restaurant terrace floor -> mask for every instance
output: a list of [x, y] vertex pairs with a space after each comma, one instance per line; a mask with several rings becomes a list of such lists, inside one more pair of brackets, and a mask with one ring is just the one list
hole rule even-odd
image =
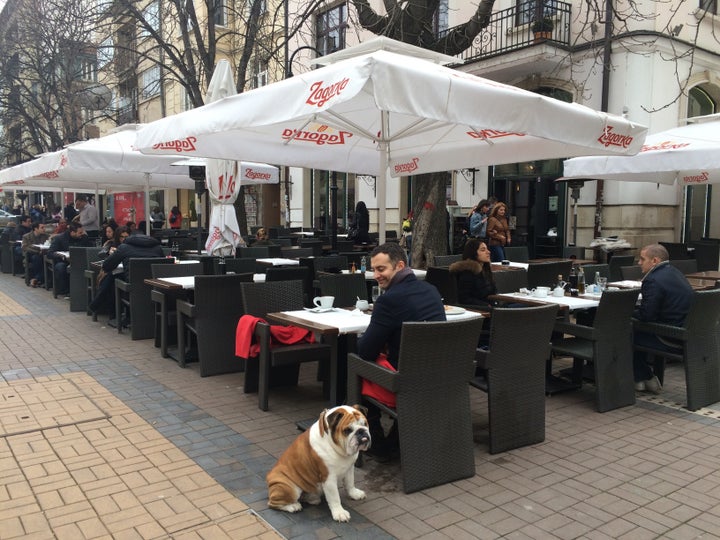
[[291, 514], [266, 509], [265, 473], [297, 434], [295, 421], [318, 415], [324, 406], [313, 364], [303, 368], [300, 387], [274, 390], [269, 412], [259, 411], [256, 394], [244, 394], [242, 373], [201, 378], [194, 363], [184, 370], [171, 360], [162, 358], [151, 340], [135, 341], [80, 312], [69, 312], [68, 301], [26, 286], [21, 278], [1, 274], [0, 285], [0, 538], [340, 538], [550, 538], [625, 539], [720, 537], [720, 405], [692, 412], [685, 410], [684, 374], [680, 365], [670, 365], [666, 372], [666, 389], [660, 396], [640, 395], [636, 405], [601, 414], [595, 411], [592, 388], [547, 397], [547, 436], [543, 443], [496, 455], [488, 454], [487, 395], [471, 389], [475, 448], [475, 477], [408, 495], [402, 492], [398, 463], [381, 464], [368, 457], [356, 474], [356, 484], [368, 494], [365, 501], [350, 501], [341, 490], [344, 505], [353, 515], [349, 524], [332, 522], [326, 503]]

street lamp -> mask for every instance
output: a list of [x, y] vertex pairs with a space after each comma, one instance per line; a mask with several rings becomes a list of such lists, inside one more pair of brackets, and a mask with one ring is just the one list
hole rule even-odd
[[323, 56], [323, 53], [315, 47], [307, 45], [304, 45], [295, 50], [291, 55], [288, 60], [286, 66], [285, 74], [285, 78], [289, 78], [293, 77], [292, 66], [293, 61], [298, 52], [305, 50], [311, 50], [315, 52], [319, 56]]

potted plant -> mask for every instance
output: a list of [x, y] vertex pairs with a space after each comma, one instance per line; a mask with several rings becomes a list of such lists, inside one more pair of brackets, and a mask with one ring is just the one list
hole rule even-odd
[[534, 34], [535, 41], [552, 38], [552, 32], [554, 28], [554, 20], [549, 16], [545, 16], [540, 19], [533, 20], [531, 24], [531, 29]]

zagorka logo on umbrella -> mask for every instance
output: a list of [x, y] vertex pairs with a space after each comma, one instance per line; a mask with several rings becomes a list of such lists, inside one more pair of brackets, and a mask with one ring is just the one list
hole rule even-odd
[[282, 138], [288, 141], [297, 141], [314, 143], [318, 145], [344, 145], [346, 141], [354, 135], [350, 132], [344, 131], [337, 131], [326, 125], [320, 125], [315, 129], [302, 130], [287, 128], [282, 131]]
[[499, 130], [487, 129], [482, 129], [484, 130], [470, 131], [466, 133], [473, 138], [480, 139], [494, 139], [511, 136], [526, 136], [523, 133], [509, 132]]
[[307, 104], [320, 107], [324, 106], [327, 101], [340, 94], [345, 88], [349, 82], [349, 78], [345, 78], [342, 80], [324, 87], [324, 81], [319, 81], [312, 84], [310, 88], [310, 94], [306, 101]]
[[691, 175], [683, 176], [682, 179], [683, 183], [687, 184], [694, 183], [700, 184], [703, 183], [708, 183], [710, 174], [706, 171], [704, 171], [695, 175]]
[[410, 173], [418, 169], [419, 158], [415, 157], [409, 162], [397, 164], [394, 167], [394, 172], [399, 174], [406, 173], [404, 174]]
[[640, 152], [652, 151], [667, 150], [672, 150], [679, 149], [690, 146], [690, 143], [678, 143], [670, 141], [664, 141], [654, 145], [645, 145], [641, 148]]
[[256, 180], [269, 181], [271, 177], [271, 174], [267, 172], [256, 171], [251, 168], [247, 168], [245, 173], [245, 177], [252, 180]]
[[153, 149], [168, 150], [174, 150], [178, 153], [196, 151], [195, 143], [197, 142], [197, 138], [191, 136], [184, 139], [180, 139], [166, 142], [159, 143], [152, 146]]
[[609, 125], [604, 128], [603, 133], [597, 140], [606, 147], [613, 146], [617, 146], [625, 149], [629, 147], [634, 138], [629, 135], [622, 135], [613, 131], [614, 127]]

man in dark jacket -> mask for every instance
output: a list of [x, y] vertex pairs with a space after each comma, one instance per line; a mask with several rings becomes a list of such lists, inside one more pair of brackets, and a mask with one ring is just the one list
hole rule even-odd
[[[419, 281], [408, 266], [405, 251], [396, 243], [386, 243], [374, 249], [371, 253], [371, 264], [375, 279], [384, 292], [374, 303], [370, 324], [364, 334], [358, 340], [357, 348], [359, 356], [367, 361], [375, 362], [381, 352], [386, 352], [388, 361], [397, 369], [402, 327], [403, 322], [430, 321], [445, 321], [446, 318], [441, 296], [435, 287], [423, 281]], [[380, 420], [380, 410], [375, 407], [369, 407], [367, 416], [372, 439], [372, 454], [380, 458], [387, 458], [397, 448], [397, 429], [395, 425], [386, 438]]]
[[55, 280], [55, 289], [59, 295], [67, 295], [69, 292], [69, 271], [68, 273], [69, 259], [68, 254], [71, 246], [76, 247], [92, 247], [91, 243], [85, 234], [82, 226], [78, 223], [70, 223], [66, 231], [52, 237], [51, 243], [46, 256], [54, 260], [54, 271], [53, 276]]
[[164, 256], [159, 240], [144, 234], [133, 234], [125, 239], [112, 254], [103, 261], [102, 269], [98, 275], [98, 287], [95, 297], [88, 308], [92, 311], [97, 312], [105, 306], [112, 315], [115, 311], [115, 299], [114, 282], [116, 274], [113, 272], [122, 262], [124, 271], [128, 268], [130, 258], [152, 258]]
[[[667, 249], [657, 243], [642, 248], [639, 258], [639, 264], [645, 276], [642, 281], [641, 294], [642, 300], [632, 316], [642, 322], [654, 322], [678, 326], [683, 325], [692, 303], [693, 290], [685, 276], [676, 268], [669, 264], [669, 257]], [[657, 394], [663, 389], [647, 361], [647, 354], [635, 351], [634, 356], [634, 378], [637, 391], [647, 391]], [[634, 332], [634, 344], [665, 351], [677, 350], [676, 346], [654, 334], [643, 332]]]
[[13, 247], [13, 251], [15, 259], [16, 266], [22, 268], [24, 264], [24, 256], [22, 250], [21, 242], [23, 237], [24, 236], [32, 231], [32, 218], [28, 215], [22, 215], [18, 220], [18, 224], [14, 230], [12, 239], [15, 243]]

